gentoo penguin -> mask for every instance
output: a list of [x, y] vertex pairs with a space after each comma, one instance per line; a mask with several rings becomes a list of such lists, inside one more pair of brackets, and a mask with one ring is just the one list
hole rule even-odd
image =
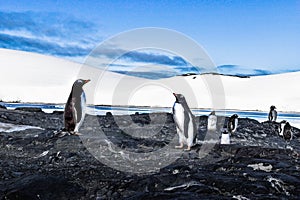
[[195, 118], [190, 109], [186, 101], [185, 97], [181, 94], [177, 94], [173, 93], [174, 97], [175, 96], [176, 100], [173, 106], [173, 118], [176, 125], [176, 129], [178, 134], [179, 134], [179, 142], [180, 146], [175, 146], [175, 148], [183, 148], [184, 144], [188, 145], [186, 150], [190, 151], [190, 149], [194, 144], [196, 140], [196, 135], [197, 131], [196, 127]]
[[215, 115], [215, 111], [213, 111], [209, 114], [208, 119], [207, 126], [207, 130], [216, 130], [217, 122], [217, 116]]
[[222, 133], [221, 138], [221, 142], [219, 143], [224, 144], [230, 144], [230, 135], [227, 130], [224, 130]]
[[85, 94], [82, 87], [91, 80], [87, 80], [79, 79], [73, 83], [72, 89], [64, 109], [64, 126], [65, 126], [64, 130], [72, 134], [78, 134], [78, 130], [84, 119], [85, 113], [85, 107], [86, 99]]
[[292, 139], [292, 128], [290, 124], [288, 123], [290, 122], [287, 122], [284, 127], [283, 132], [283, 137], [285, 140], [286, 141], [291, 141]]
[[270, 112], [269, 113], [268, 118], [270, 122], [275, 122], [277, 118], [277, 111], [275, 110], [276, 108], [273, 104], [270, 108]]
[[236, 131], [238, 123], [238, 116], [239, 115], [235, 114], [231, 116], [228, 121], [227, 128], [229, 132], [230, 133], [234, 133]]

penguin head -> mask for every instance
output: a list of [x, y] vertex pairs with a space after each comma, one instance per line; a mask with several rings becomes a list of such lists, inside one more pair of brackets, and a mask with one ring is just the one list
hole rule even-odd
[[283, 120], [279, 123], [282, 124], [286, 124], [288, 122], [285, 120]]
[[90, 79], [85, 80], [83, 79], [77, 79], [73, 84], [72, 91], [75, 92], [82, 92], [83, 90], [82, 88], [86, 83], [90, 82]]
[[182, 94], [178, 94], [174, 93], [172, 94], [174, 95], [176, 99], [176, 103], [185, 103], [186, 102], [185, 98]]
[[289, 122], [286, 122], [285, 126], [283, 127], [287, 130], [291, 130], [292, 128]]
[[238, 118], [238, 116], [239, 115], [236, 114], [232, 115], [232, 118]]
[[213, 111], [208, 115], [215, 115], [215, 111]]
[[222, 134], [229, 134], [229, 133], [226, 129], [222, 131]]
[[270, 110], [275, 110], [276, 108], [273, 104], [270, 108]]

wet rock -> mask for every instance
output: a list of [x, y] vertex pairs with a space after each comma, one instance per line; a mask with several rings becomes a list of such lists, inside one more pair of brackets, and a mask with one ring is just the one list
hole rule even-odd
[[5, 106], [0, 104], [0, 109], [7, 109]]
[[[81, 136], [68, 135], [62, 138], [53, 136], [53, 132], [59, 130], [63, 125], [63, 113], [48, 113], [0, 110], [0, 116], [0, 121], [42, 127], [44, 129], [30, 130], [0, 134], [0, 199], [125, 199], [230, 199], [234, 198], [263, 199], [298, 199], [300, 191], [300, 160], [299, 129], [293, 128], [296, 136], [288, 145], [292, 148], [286, 148], [286, 142], [276, 134], [276, 123], [263, 123], [250, 119], [239, 119], [239, 126], [236, 132], [231, 137], [232, 141], [231, 145], [221, 145], [217, 142], [208, 147], [205, 143], [196, 144], [189, 152], [173, 149], [178, 142], [178, 138], [171, 113], [139, 114], [128, 116], [93, 116], [87, 115], [80, 131]], [[108, 164], [102, 163], [104, 159], [109, 159], [116, 166], [127, 167], [141, 159], [140, 155], [147, 155], [143, 161], [147, 162], [151, 156], [165, 147], [168, 147], [162, 160], [149, 163], [158, 168], [148, 173], [137, 174], [125, 170], [119, 171]], [[206, 132], [207, 116], [196, 117], [197, 126], [202, 140], [206, 138]], [[166, 167], [159, 164], [172, 155], [176, 155], [176, 159]], [[105, 140], [109, 141], [112, 146], [109, 152], [99, 150], [108, 149], [108, 144]], [[142, 162], [133, 169], [137, 171], [143, 169]], [[98, 152], [97, 157], [90, 151], [91, 147]], [[219, 123], [218, 127], [222, 127], [225, 123]], [[140, 137], [148, 134], [152, 135], [147, 137]], [[204, 152], [205, 156], [199, 157]]]
[[4, 199], [22, 199], [26, 200], [26, 199], [30, 200], [37, 199], [70, 199], [70, 194], [72, 194], [72, 199], [80, 198], [84, 194], [85, 190], [78, 185], [62, 177], [56, 176], [32, 175], [25, 177], [14, 181], [17, 181], [9, 185], [5, 192]]
[[19, 107], [14, 110], [17, 110], [29, 112], [43, 112], [41, 108], [27, 107]]

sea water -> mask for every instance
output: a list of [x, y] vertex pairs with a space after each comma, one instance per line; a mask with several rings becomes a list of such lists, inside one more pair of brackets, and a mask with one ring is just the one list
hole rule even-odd
[[[114, 115], [126, 115], [135, 114], [136, 112], [141, 113], [171, 113], [173, 108], [155, 107], [150, 107], [118, 106], [106, 106], [103, 105], [99, 106], [87, 106], [87, 114], [94, 115], [104, 115], [108, 112], [110, 112]], [[257, 120], [260, 122], [267, 121], [268, 119], [268, 112], [258, 111], [253, 111], [231, 110], [217, 110], [215, 115], [226, 116], [228, 117], [234, 114], [238, 114], [239, 118], [249, 118]], [[54, 104], [22, 103], [9, 103], [1, 102], [0, 104], [4, 106], [8, 109], [14, 109], [20, 107], [28, 107], [41, 108], [44, 112], [48, 113], [52, 113], [54, 111], [64, 111], [64, 104]], [[300, 128], [300, 113], [278, 112], [277, 122], [284, 120], [288, 121], [291, 125], [295, 127]], [[195, 116], [200, 116], [204, 115], [208, 116], [212, 110], [208, 109], [191, 109]]]

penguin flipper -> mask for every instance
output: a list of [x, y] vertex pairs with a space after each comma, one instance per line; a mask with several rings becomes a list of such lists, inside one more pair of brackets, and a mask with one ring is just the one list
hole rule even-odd
[[277, 119], [277, 112], [278, 111], [274, 110], [274, 121], [278, 120]]
[[185, 138], [188, 138], [189, 126], [190, 120], [193, 120], [191, 119], [190, 118], [189, 113], [186, 111], [184, 111], [184, 134]]

